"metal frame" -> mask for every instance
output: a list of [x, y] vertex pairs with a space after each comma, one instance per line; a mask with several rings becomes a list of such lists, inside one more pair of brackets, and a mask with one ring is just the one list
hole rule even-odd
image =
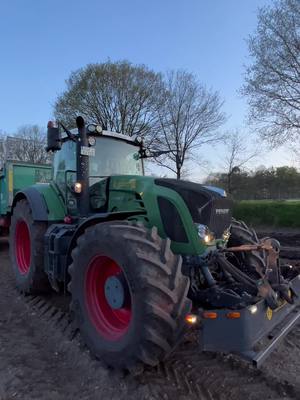
[[[203, 310], [199, 313], [201, 318], [206, 311], [216, 313], [217, 317], [213, 319], [202, 318], [202, 323], [200, 333], [200, 346], [202, 350], [207, 351], [233, 353], [237, 353], [242, 357], [252, 361], [255, 366], [259, 367], [275, 348], [276, 346], [300, 320], [300, 274], [289, 283], [293, 294], [294, 304], [289, 304], [284, 300], [281, 306], [272, 311], [266, 304], [264, 298], [255, 304], [257, 308], [256, 312], [251, 312], [251, 306], [238, 310], [233, 310], [240, 313], [240, 317], [235, 319], [228, 318], [228, 313], [232, 312], [232, 309], [225, 309]], [[269, 343], [267, 344], [260, 343], [265, 347], [261, 350], [256, 348], [263, 339], [267, 339]]]

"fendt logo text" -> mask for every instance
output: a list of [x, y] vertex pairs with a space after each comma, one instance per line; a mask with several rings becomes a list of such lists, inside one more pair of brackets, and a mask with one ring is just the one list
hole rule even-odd
[[219, 215], [224, 214], [228, 214], [229, 213], [229, 209], [216, 209], [216, 214]]

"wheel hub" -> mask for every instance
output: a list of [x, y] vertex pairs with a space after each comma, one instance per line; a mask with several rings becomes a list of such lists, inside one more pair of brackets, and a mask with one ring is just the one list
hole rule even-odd
[[124, 275], [122, 273], [120, 274], [108, 277], [105, 283], [105, 296], [106, 300], [111, 308], [116, 310], [122, 308], [126, 306], [126, 300], [128, 297], [128, 287], [126, 283]]

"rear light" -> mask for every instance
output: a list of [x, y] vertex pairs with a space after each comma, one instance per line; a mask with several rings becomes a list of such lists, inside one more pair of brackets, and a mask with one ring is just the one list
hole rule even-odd
[[216, 319], [218, 316], [216, 312], [212, 312], [207, 311], [203, 312], [203, 318], [208, 319]]
[[64, 223], [67, 224], [72, 224], [73, 221], [71, 216], [65, 216], [64, 219]]

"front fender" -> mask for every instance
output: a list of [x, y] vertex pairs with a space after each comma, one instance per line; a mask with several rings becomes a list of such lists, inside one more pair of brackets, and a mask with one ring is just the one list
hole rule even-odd
[[31, 207], [33, 217], [35, 221], [43, 221], [54, 222], [63, 221], [65, 214], [65, 209], [64, 204], [61, 199], [58, 193], [51, 184], [38, 184], [18, 192], [15, 196], [12, 205], [12, 210], [18, 201], [22, 199], [26, 199]]
[[114, 221], [119, 221], [128, 219], [132, 217], [144, 215], [145, 213], [138, 211], [126, 211], [122, 212], [118, 212], [102, 213], [96, 214], [84, 220], [77, 228], [73, 235], [68, 248], [67, 259], [68, 257], [68, 265], [71, 260], [71, 253], [75, 246], [77, 241], [78, 237], [82, 235], [87, 228], [96, 224], [105, 222]]

